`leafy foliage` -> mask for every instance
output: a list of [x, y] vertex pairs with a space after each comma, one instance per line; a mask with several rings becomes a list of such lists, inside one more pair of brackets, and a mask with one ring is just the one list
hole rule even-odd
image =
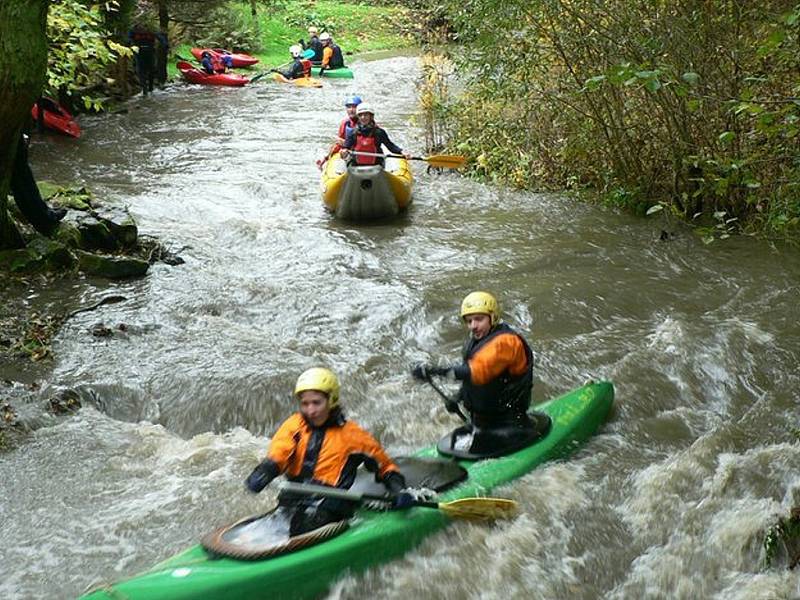
[[[447, 0], [448, 16], [457, 32], [456, 39], [470, 40], [455, 57], [467, 92], [451, 102], [458, 148], [473, 155], [474, 174], [523, 186], [590, 187], [642, 214], [651, 206], [666, 202], [687, 220], [700, 213], [721, 237], [742, 226], [784, 236], [800, 229], [800, 163], [797, 159], [800, 121], [800, 5], [783, 0], [748, 3], [722, 1], [673, 3], [666, 0], [536, 0]], [[721, 229], [715, 214], [724, 213]]]
[[61, 93], [80, 96], [86, 109], [100, 109], [103, 101], [91, 92], [98, 86], [105, 83], [108, 69], [120, 56], [132, 56], [132, 50], [110, 39], [105, 28], [105, 18], [107, 13], [115, 10], [116, 2], [112, 1], [100, 4], [87, 4], [78, 0], [56, 0], [48, 13], [47, 32], [49, 43], [48, 70], [46, 92], [56, 97]]

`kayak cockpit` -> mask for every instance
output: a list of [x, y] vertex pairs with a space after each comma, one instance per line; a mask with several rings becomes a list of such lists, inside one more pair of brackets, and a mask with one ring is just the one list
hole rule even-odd
[[527, 414], [523, 419], [512, 421], [506, 424], [485, 427], [479, 422], [465, 424], [441, 438], [437, 446], [437, 450], [441, 455], [470, 460], [476, 460], [507, 455], [532, 445], [547, 435], [552, 425], [550, 417], [540, 411]]

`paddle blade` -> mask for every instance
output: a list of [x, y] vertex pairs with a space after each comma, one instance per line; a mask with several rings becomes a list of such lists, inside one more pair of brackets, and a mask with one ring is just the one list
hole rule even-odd
[[433, 156], [425, 157], [422, 159], [426, 161], [433, 167], [438, 168], [457, 169], [464, 165], [466, 157], [457, 155], [435, 155]]
[[466, 498], [439, 504], [439, 509], [451, 518], [455, 518], [475, 520], [490, 520], [512, 518], [517, 512], [517, 503], [513, 500], [498, 498]]

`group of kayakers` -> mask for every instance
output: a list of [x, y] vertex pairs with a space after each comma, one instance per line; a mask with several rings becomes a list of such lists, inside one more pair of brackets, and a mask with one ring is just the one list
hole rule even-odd
[[[446, 410], [461, 414], [461, 405], [469, 413], [468, 423], [454, 432], [450, 455], [459, 456], [471, 453], [473, 458], [506, 454], [528, 445], [546, 433], [549, 428], [549, 418], [539, 412], [535, 423], [528, 413], [533, 382], [533, 353], [523, 336], [502, 321], [496, 297], [486, 292], [477, 291], [465, 296], [459, 314], [470, 333], [460, 362], [445, 366], [418, 364], [410, 372], [415, 379], [432, 383], [432, 376], [452, 377], [462, 382], [458, 397], [446, 401]], [[355, 480], [357, 468], [363, 464], [393, 494], [392, 508], [399, 509], [412, 507], [416, 499], [415, 490], [407, 489], [405, 479], [394, 462], [372, 435], [345, 417], [340, 400], [340, 385], [336, 374], [327, 368], [315, 367], [302, 372], [295, 385], [294, 394], [299, 410], [284, 421], [272, 438], [266, 458], [255, 468], [246, 480], [246, 486], [253, 494], [261, 491], [281, 473], [291, 481], [348, 489]], [[350, 518], [357, 507], [351, 500], [280, 493], [279, 508], [290, 520], [290, 536], [302, 534], [329, 523]], [[468, 445], [457, 448], [455, 442], [458, 431], [470, 439]]]
[[345, 64], [342, 50], [334, 41], [329, 32], [318, 33], [317, 27], [311, 25], [308, 29], [309, 37], [308, 41], [301, 39], [295, 44], [289, 47], [289, 53], [292, 59], [287, 69], [271, 69], [289, 79], [298, 79], [304, 77], [310, 77], [312, 66], [320, 67], [319, 76], [324, 76], [325, 71], [344, 68]]

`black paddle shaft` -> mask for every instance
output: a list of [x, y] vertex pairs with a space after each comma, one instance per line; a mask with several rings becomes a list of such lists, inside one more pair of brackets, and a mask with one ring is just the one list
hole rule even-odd
[[[280, 484], [280, 489], [285, 492], [302, 495], [316, 495], [326, 497], [359, 502], [366, 500], [373, 500], [391, 503], [396, 496], [391, 494], [372, 494], [355, 492], [348, 490], [326, 486], [304, 483], [300, 483], [287, 481]], [[412, 503], [416, 506], [432, 508], [439, 508], [439, 504], [435, 502], [431, 502], [416, 500]]]

